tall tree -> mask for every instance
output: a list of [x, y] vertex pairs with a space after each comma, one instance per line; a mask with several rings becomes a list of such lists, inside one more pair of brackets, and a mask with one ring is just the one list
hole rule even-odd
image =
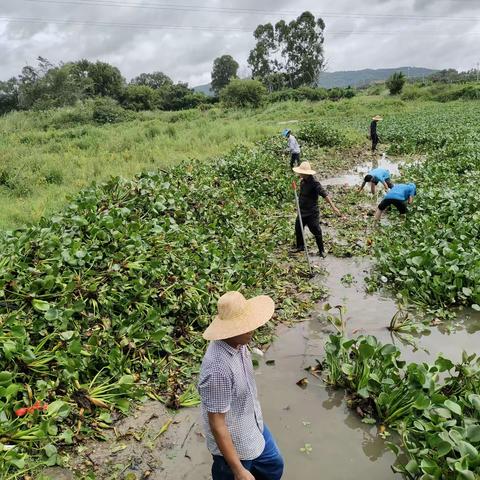
[[304, 85], [315, 85], [324, 64], [324, 52], [323, 48], [325, 23], [321, 18], [316, 19], [312, 13], [305, 11], [298, 18], [288, 23], [282, 20], [273, 25], [269, 23], [257, 27], [254, 33], [256, 44], [249, 55], [248, 62], [252, 70], [253, 77], [261, 80], [272, 90], [287, 86], [295, 88]]
[[109, 96], [116, 99], [120, 99], [125, 85], [125, 80], [118, 68], [105, 62], [98, 61], [94, 63], [84, 59], [73, 63], [72, 63], [75, 74], [79, 77], [90, 80], [90, 96]]
[[401, 92], [406, 81], [405, 75], [401, 72], [395, 72], [387, 79], [386, 84], [386, 85], [389, 90], [391, 95], [395, 95], [401, 93]]
[[162, 72], [157, 71], [150, 73], [142, 73], [138, 76], [131, 80], [131, 85], [141, 85], [150, 87], [154, 89], [160, 89], [167, 86], [173, 85], [173, 82], [171, 78]]
[[219, 57], [214, 60], [213, 67], [211, 75], [212, 81], [212, 89], [218, 97], [220, 91], [229, 83], [232, 78], [237, 78], [237, 72], [240, 65], [229, 55], [224, 55]]

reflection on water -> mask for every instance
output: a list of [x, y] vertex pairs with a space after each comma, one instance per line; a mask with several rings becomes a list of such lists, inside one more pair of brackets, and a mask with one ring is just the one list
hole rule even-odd
[[398, 158], [380, 157], [376, 156], [375, 158], [354, 168], [352, 172], [337, 177], [333, 177], [321, 180], [321, 183], [326, 186], [331, 185], [348, 185], [350, 186], [361, 185], [364, 177], [372, 168], [380, 167], [389, 170], [392, 176], [397, 176], [401, 174], [399, 169], [404, 162]]
[[[317, 480], [321, 471], [321, 478], [336, 479], [364, 478], [383, 480], [399, 478], [390, 469], [396, 458], [378, 434], [376, 427], [362, 423], [359, 417], [347, 407], [343, 391], [329, 388], [319, 379], [305, 372], [305, 368], [316, 364], [316, 359], [323, 359], [325, 339], [334, 330], [324, 317], [325, 313], [320, 304], [309, 320], [290, 329], [281, 328], [278, 338], [266, 354], [256, 372], [262, 406], [267, 421], [275, 435], [286, 459], [286, 479]], [[348, 335], [372, 334], [385, 343], [394, 343], [401, 349], [403, 358], [408, 361], [430, 361], [441, 353], [454, 361], [460, 360], [462, 351], [477, 352], [480, 339], [480, 313], [472, 311], [460, 311], [457, 319], [426, 331], [424, 335], [392, 335], [387, 329], [390, 320], [397, 311], [397, 305], [392, 298], [378, 294], [366, 294], [364, 279], [372, 264], [368, 259], [341, 259], [328, 257], [321, 263], [329, 273], [319, 279], [329, 290], [328, 302], [332, 305], [345, 305]], [[304, 391], [295, 385], [300, 378], [307, 376], [309, 383]], [[349, 285], [343, 285], [340, 279], [349, 273], [354, 279]], [[309, 455], [300, 450], [307, 443], [311, 445], [312, 451]], [[267, 367], [264, 362], [269, 359], [275, 359], [275, 367]], [[394, 441], [396, 437], [392, 435], [389, 440]]]

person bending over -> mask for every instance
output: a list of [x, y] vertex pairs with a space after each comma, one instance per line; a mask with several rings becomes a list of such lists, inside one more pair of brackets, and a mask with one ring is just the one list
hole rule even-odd
[[370, 183], [371, 193], [374, 194], [376, 189], [376, 187], [380, 182], [384, 187], [386, 191], [387, 191], [393, 187], [393, 183], [391, 182], [390, 173], [387, 169], [381, 168], [375, 168], [370, 171], [364, 178], [363, 182], [358, 191], [362, 191], [366, 184], [366, 183]]
[[407, 211], [407, 205], [413, 203], [413, 198], [416, 194], [416, 186], [413, 182], [408, 184], [395, 184], [384, 197], [380, 204], [378, 206], [375, 216], [375, 221], [379, 221], [384, 211], [392, 205], [396, 207], [400, 214], [405, 215]]

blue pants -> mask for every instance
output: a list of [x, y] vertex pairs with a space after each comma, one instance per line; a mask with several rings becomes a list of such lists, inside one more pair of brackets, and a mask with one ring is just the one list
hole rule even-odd
[[[263, 434], [265, 441], [265, 446], [264, 450], [260, 456], [253, 460], [241, 461], [242, 465], [254, 476], [256, 480], [280, 480], [283, 474], [284, 462], [280, 452], [271, 433], [265, 424]], [[229, 466], [223, 456], [217, 456], [213, 456], [212, 476], [213, 480], [234, 480], [234, 476]]]

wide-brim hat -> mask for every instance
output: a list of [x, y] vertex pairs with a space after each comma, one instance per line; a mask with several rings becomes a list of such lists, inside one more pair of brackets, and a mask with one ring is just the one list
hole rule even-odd
[[268, 296], [264, 295], [258, 296], [247, 300], [239, 291], [230, 291], [221, 296], [218, 302], [218, 312], [211, 323], [203, 333], [203, 338], [207, 340], [223, 340], [250, 332], [262, 326], [270, 320], [273, 315], [275, 307], [273, 300]]
[[373, 117], [372, 116], [372, 120], [381, 121], [383, 120], [383, 117], [379, 116], [381, 115], [377, 115]]
[[293, 171], [298, 174], [313, 175], [315, 175], [317, 172], [312, 169], [309, 162], [305, 161], [298, 166], [293, 168]]

